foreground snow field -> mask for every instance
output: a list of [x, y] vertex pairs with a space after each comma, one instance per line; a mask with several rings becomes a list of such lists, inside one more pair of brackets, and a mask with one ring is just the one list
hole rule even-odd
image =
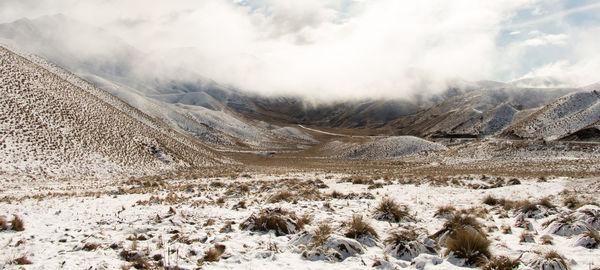
[[[492, 256], [507, 256], [513, 259], [520, 258], [519, 269], [541, 269], [545, 263], [560, 269], [558, 263], [542, 259], [549, 251], [557, 251], [570, 269], [593, 269], [600, 266], [600, 251], [586, 232], [600, 229], [600, 208], [596, 205], [600, 179], [551, 178], [547, 179], [501, 178], [477, 175], [466, 175], [442, 179], [437, 177], [418, 179], [383, 179], [335, 174], [300, 173], [284, 175], [249, 175], [188, 180], [150, 178], [125, 180], [120, 183], [104, 180], [36, 182], [4, 182], [0, 191], [0, 211], [8, 222], [7, 229], [0, 232], [0, 269], [17, 269], [23, 266], [28, 269], [104, 269], [158, 267], [188, 269], [360, 269], [375, 267], [382, 269], [456, 269], [475, 266], [464, 265], [464, 260], [447, 253], [442, 240], [446, 236], [438, 234], [452, 214], [452, 210], [440, 211], [440, 207], [452, 206], [459, 212], [464, 209], [463, 215], [475, 217], [481, 225], [481, 232], [491, 241], [490, 250]], [[353, 239], [346, 237], [350, 220], [356, 215], [362, 215], [364, 221], [371, 224], [378, 237], [368, 234]], [[397, 220], [386, 218], [376, 211], [380, 201], [390, 199], [406, 208], [407, 215]], [[418, 236], [406, 253], [386, 240], [395, 232], [413, 232]], [[275, 222], [276, 230], [260, 231], [260, 211], [285, 216], [281, 224]], [[24, 222], [24, 231], [11, 230], [12, 215], [18, 215]], [[534, 208], [510, 207], [505, 201], [529, 200]], [[319, 241], [324, 225], [333, 230]], [[18, 258], [27, 258], [31, 265], [16, 265]]]

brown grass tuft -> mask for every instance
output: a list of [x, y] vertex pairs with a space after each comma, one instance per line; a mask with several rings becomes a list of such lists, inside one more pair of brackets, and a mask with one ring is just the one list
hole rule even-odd
[[12, 263], [18, 265], [28, 265], [32, 264], [32, 261], [31, 261], [24, 255], [20, 257], [13, 260]]
[[221, 256], [224, 252], [226, 247], [224, 246], [226, 245], [219, 244], [215, 244], [215, 246], [210, 248], [209, 249], [205, 254], [205, 255], [202, 260], [204, 262], [215, 262], [219, 261]]
[[378, 238], [378, 235], [373, 227], [369, 223], [364, 220], [362, 215], [354, 215], [351, 220], [348, 224], [348, 230], [345, 234], [345, 236], [350, 238], [357, 239], [366, 236], [370, 235], [374, 237], [374, 238]]
[[13, 219], [11, 221], [11, 225], [13, 230], [18, 231], [23, 231], [25, 230], [24, 226], [24, 222], [23, 221], [18, 215], [14, 215]]
[[519, 258], [518, 258], [514, 260], [509, 258], [510, 257], [502, 256], [497, 256], [499, 257], [495, 257], [489, 261], [488, 262], [483, 268], [482, 266], [482, 270], [509, 270], [518, 269], [519, 265], [520, 265]]
[[413, 219], [410, 216], [408, 206], [398, 204], [397, 202], [390, 198], [384, 198], [376, 208], [375, 211], [375, 219], [393, 222], [399, 222], [405, 218]]
[[0, 216], [0, 231], [7, 230], [8, 228], [8, 222], [4, 216]]
[[458, 230], [446, 242], [447, 248], [446, 255], [452, 253], [457, 258], [461, 258], [466, 259], [465, 263], [468, 265], [482, 265], [488, 261], [491, 257], [491, 252], [489, 251], [490, 241], [480, 233], [470, 230]]

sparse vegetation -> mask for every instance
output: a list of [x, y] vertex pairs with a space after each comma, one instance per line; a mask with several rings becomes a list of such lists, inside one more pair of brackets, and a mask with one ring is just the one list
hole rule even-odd
[[220, 260], [221, 256], [225, 251], [226, 248], [225, 245], [219, 244], [215, 244], [215, 246], [208, 249], [202, 259], [203, 262], [216, 262]]
[[24, 231], [25, 229], [24, 222], [18, 215], [14, 215], [12, 220], [11, 221], [11, 228], [16, 231]]
[[244, 230], [265, 231], [274, 231], [277, 236], [294, 233], [299, 229], [298, 224], [298, 218], [294, 212], [285, 210], [281, 208], [274, 208], [270, 209], [263, 209], [257, 214], [252, 214], [250, 217], [240, 224], [240, 228]]
[[408, 206], [399, 204], [391, 198], [383, 198], [376, 208], [374, 214], [374, 218], [378, 220], [388, 221], [393, 222], [399, 222], [405, 220], [413, 221], [413, 218], [410, 216]]
[[13, 264], [20, 265], [29, 265], [33, 263], [32, 261], [28, 259], [25, 255], [22, 256], [17, 258], [12, 261]]
[[351, 238], [356, 239], [363, 237], [371, 237], [378, 238], [378, 235], [374, 228], [366, 221], [364, 219], [362, 215], [354, 215], [351, 220], [351, 221], [347, 223], [347, 231], [344, 236]]
[[4, 216], [0, 216], [0, 231], [3, 231], [8, 229], [8, 223], [5, 217]]
[[492, 257], [489, 248], [491, 242], [479, 232], [471, 230], [458, 230], [446, 242], [447, 248], [446, 255], [451, 255], [457, 258], [467, 259], [464, 261], [468, 265], [476, 265], [480, 266], [484, 264]]
[[483, 265], [482, 270], [509, 270], [518, 269], [519, 265], [520, 265], [519, 258], [515, 259], [512, 259], [508, 257], [504, 256], [497, 256], [488, 261], [488, 262], [484, 267]]

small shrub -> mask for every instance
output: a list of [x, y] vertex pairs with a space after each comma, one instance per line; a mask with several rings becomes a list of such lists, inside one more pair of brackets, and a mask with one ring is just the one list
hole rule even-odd
[[483, 268], [482, 266], [482, 270], [509, 270], [518, 269], [520, 263], [518, 258], [514, 260], [509, 258], [510, 257], [502, 256], [497, 256], [499, 257], [495, 257], [488, 261], [488, 262]]
[[405, 219], [413, 220], [408, 211], [409, 211], [407, 206], [398, 204], [392, 199], [388, 198], [384, 198], [376, 208], [374, 218], [378, 220], [388, 221], [393, 222], [399, 222]]
[[348, 229], [344, 236], [351, 238], [356, 239], [367, 236], [371, 236], [378, 239], [378, 235], [373, 227], [369, 223], [364, 220], [362, 215], [354, 215], [348, 225]]
[[25, 230], [24, 226], [24, 222], [23, 221], [19, 216], [15, 215], [11, 221], [11, 225], [13, 230], [18, 231], [23, 231]]
[[478, 232], [470, 230], [460, 230], [456, 232], [446, 241], [447, 247], [446, 255], [452, 254], [454, 257], [459, 258], [466, 259], [465, 263], [468, 265], [482, 265], [488, 261], [491, 257], [491, 254], [489, 250], [490, 242], [487, 238]]

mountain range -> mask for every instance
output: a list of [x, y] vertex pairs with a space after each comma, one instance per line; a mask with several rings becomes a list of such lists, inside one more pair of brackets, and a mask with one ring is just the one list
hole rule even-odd
[[[440, 93], [396, 99], [370, 99], [317, 102], [294, 96], [267, 97], [222, 85], [188, 68], [174, 65], [163, 57], [138, 50], [102, 29], [79, 22], [62, 15], [17, 20], [0, 26], [2, 81], [2, 139], [5, 154], [0, 162], [2, 172], [10, 174], [33, 172], [51, 175], [75, 174], [88, 175], [143, 173], [238, 163], [221, 153], [249, 152], [260, 153], [301, 152], [307, 149], [338, 149], [335, 156], [343, 158], [391, 158], [420, 151], [443, 150], [444, 146], [425, 141], [449, 138], [484, 138], [489, 137], [518, 140], [598, 140], [600, 136], [600, 83], [578, 88], [562, 87], [562, 82], [551, 78], [530, 78], [506, 83], [490, 81], [457, 82]], [[338, 138], [361, 138], [361, 142], [346, 142], [340, 147]], [[382, 151], [389, 154], [377, 155]]]

